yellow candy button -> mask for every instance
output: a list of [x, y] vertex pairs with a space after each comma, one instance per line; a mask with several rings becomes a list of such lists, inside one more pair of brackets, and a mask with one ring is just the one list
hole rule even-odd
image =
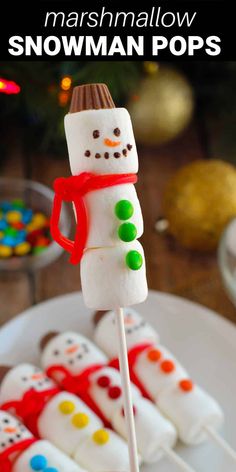
[[2, 245], [0, 245], [0, 258], [7, 258], [11, 256], [12, 254], [12, 248], [8, 246]]
[[87, 414], [83, 413], [78, 413], [74, 415], [71, 421], [73, 426], [79, 429], [81, 429], [87, 426], [89, 422], [89, 418]]
[[21, 256], [23, 256], [29, 253], [31, 249], [31, 245], [27, 242], [22, 242], [16, 246], [14, 251], [16, 255]]
[[107, 443], [109, 440], [109, 435], [108, 431], [107, 431], [103, 429], [98, 429], [93, 435], [93, 441], [99, 445], [103, 445]]
[[16, 210], [11, 210], [13, 211], [9, 211], [6, 216], [7, 222], [11, 224], [13, 223], [17, 223], [21, 221], [22, 217], [22, 216], [21, 212], [20, 212]]
[[1, 240], [4, 236], [4, 232], [2, 231], [0, 231], [0, 238]]
[[60, 412], [65, 415], [69, 415], [73, 413], [75, 409], [75, 406], [73, 402], [69, 401], [64, 401], [60, 403], [58, 407]]

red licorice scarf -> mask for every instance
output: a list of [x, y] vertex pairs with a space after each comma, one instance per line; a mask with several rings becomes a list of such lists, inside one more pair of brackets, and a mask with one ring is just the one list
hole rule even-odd
[[39, 417], [45, 406], [51, 398], [61, 391], [58, 387], [54, 387], [54, 388], [39, 392], [32, 389], [26, 392], [20, 400], [15, 400], [9, 401], [1, 405], [1, 409], [5, 411], [12, 412], [21, 419], [24, 424], [34, 435], [34, 436], [39, 437], [37, 423]]
[[[144, 397], [150, 400], [151, 400], [151, 398], [144, 385], [140, 379], [135, 372], [135, 371], [134, 367], [138, 357], [140, 354], [152, 346], [152, 343], [144, 343], [136, 346], [132, 348], [128, 351], [128, 358], [130, 374], [131, 381], [138, 387]], [[118, 358], [114, 358], [109, 362], [109, 366], [115, 368], [119, 370], [119, 360]]]
[[46, 371], [47, 375], [54, 380], [57, 380], [58, 374], [63, 376], [62, 377], [59, 382], [61, 389], [74, 394], [78, 396], [82, 400], [99, 416], [107, 427], [111, 427], [111, 425], [95, 401], [90, 394], [89, 390], [91, 385], [90, 375], [104, 367], [104, 364], [95, 364], [85, 369], [80, 374], [74, 375], [69, 372], [67, 368], [61, 365], [56, 365], [49, 367]]
[[[123, 184], [133, 184], [137, 182], [137, 178], [136, 174], [122, 174], [98, 175], [91, 173], [85, 172], [76, 176], [72, 176], [67, 178], [57, 178], [54, 183], [55, 194], [51, 219], [51, 233], [54, 240], [62, 247], [71, 254], [70, 261], [73, 265], [79, 263], [82, 257], [88, 235], [88, 217], [84, 200], [84, 196], [89, 192]], [[60, 231], [59, 226], [61, 209], [63, 201], [73, 203], [75, 208], [77, 224], [76, 226], [75, 241], [73, 241], [65, 237]]]
[[14, 460], [12, 462], [11, 457], [11, 456], [16, 453], [20, 453], [19, 454], [25, 450], [38, 440], [34, 439], [36, 438], [28, 438], [30, 439], [26, 439], [21, 442], [14, 444], [0, 454], [0, 471], [3, 472], [11, 472]]

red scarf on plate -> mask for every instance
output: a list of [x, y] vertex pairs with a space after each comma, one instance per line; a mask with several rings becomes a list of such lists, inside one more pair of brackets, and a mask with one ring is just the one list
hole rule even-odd
[[[54, 182], [54, 186], [55, 194], [51, 219], [51, 233], [54, 240], [65, 250], [71, 254], [70, 261], [73, 265], [79, 263], [82, 257], [88, 236], [89, 226], [88, 217], [84, 200], [84, 196], [89, 192], [123, 184], [133, 184], [137, 182], [137, 178], [136, 174], [122, 174], [100, 175], [93, 174], [93, 173], [84, 172], [78, 175], [65, 178], [57, 178]], [[63, 201], [68, 202], [72, 202], [74, 205], [77, 223], [76, 225], [75, 242], [65, 237], [60, 231], [59, 226], [61, 210]]]
[[10, 456], [16, 453], [20, 453], [22, 452], [30, 446], [37, 441], [36, 438], [29, 438], [27, 439], [26, 439], [21, 442], [14, 444], [0, 454], [0, 471], [3, 472], [11, 472], [14, 460], [12, 461]]
[[41, 392], [38, 392], [32, 389], [27, 391], [20, 400], [14, 400], [6, 402], [1, 405], [1, 409], [7, 411], [11, 412], [13, 410], [16, 415], [20, 418], [25, 425], [34, 435], [34, 436], [39, 437], [37, 423], [39, 417], [45, 406], [51, 398], [60, 392], [59, 387], [55, 387]]
[[112, 427], [110, 423], [104, 415], [99, 406], [94, 399], [90, 394], [89, 390], [91, 385], [90, 375], [104, 367], [104, 364], [95, 364], [83, 370], [80, 374], [74, 375], [69, 372], [67, 368], [61, 365], [54, 365], [50, 367], [46, 370], [47, 375], [54, 380], [57, 380], [57, 374], [62, 374], [62, 378], [59, 382], [62, 389], [66, 391], [74, 394], [81, 398], [102, 420], [106, 427]]
[[[128, 358], [130, 374], [131, 381], [139, 388], [143, 396], [148, 399], [151, 400], [149, 393], [146, 390], [145, 386], [135, 372], [134, 366], [135, 366], [137, 359], [142, 352], [143, 352], [152, 346], [152, 343], [144, 343], [136, 346], [132, 348], [128, 351]], [[119, 359], [117, 358], [115, 358], [111, 360], [110, 359], [109, 366], [115, 368], [119, 371]]]

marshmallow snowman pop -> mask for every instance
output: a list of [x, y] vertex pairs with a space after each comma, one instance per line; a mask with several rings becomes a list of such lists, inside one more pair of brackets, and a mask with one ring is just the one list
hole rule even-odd
[[[165, 347], [161, 345], [159, 336], [152, 326], [147, 323], [137, 311], [130, 308], [125, 311], [125, 327], [131, 376], [132, 380], [142, 391], [145, 397], [157, 403], [160, 409], [176, 426], [181, 440], [187, 444], [197, 444], [210, 437], [236, 462], [236, 451], [218, 434], [217, 430], [223, 422], [223, 412], [217, 402], [201, 388], [195, 384], [188, 378], [188, 374], [175, 357]], [[110, 365], [118, 367], [116, 356], [116, 336], [114, 324], [115, 317], [112, 311], [98, 312], [94, 316], [95, 328], [94, 338], [97, 344], [108, 356], [111, 360]]]
[[[51, 224], [52, 237], [71, 255], [70, 261], [75, 264], [81, 261], [81, 280], [84, 299], [87, 306], [96, 310], [115, 309], [119, 343], [119, 357], [123, 388], [125, 418], [128, 432], [128, 440], [131, 472], [138, 472], [139, 468], [127, 354], [122, 307], [142, 302], [147, 297], [147, 288], [144, 253], [141, 245], [137, 240], [143, 233], [143, 224], [141, 210], [133, 183], [137, 182], [138, 159], [131, 121], [127, 110], [123, 108], [116, 108], [108, 89], [103, 83], [76, 87], [73, 92], [70, 113], [65, 116], [65, 126], [71, 169], [73, 176], [66, 179], [59, 178], [54, 183], [55, 195]], [[60, 213], [63, 200], [73, 202], [77, 224], [74, 242], [66, 238], [60, 233], [59, 226]]]
[[0, 410], [0, 468], [1, 472], [31, 472], [35, 471], [46, 472], [86, 472], [82, 468], [49, 442], [45, 440], [38, 440], [33, 435], [20, 421], [8, 413]]

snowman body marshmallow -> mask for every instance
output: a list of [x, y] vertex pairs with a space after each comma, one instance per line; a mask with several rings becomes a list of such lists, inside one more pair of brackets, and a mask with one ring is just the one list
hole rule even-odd
[[0, 470], [12, 472], [27, 472], [52, 470], [54, 472], [83, 472], [85, 471], [71, 459], [46, 440], [36, 440], [30, 431], [17, 419], [8, 413], [0, 410]]
[[[116, 108], [105, 84], [97, 84], [76, 87], [73, 92], [70, 112], [65, 116], [65, 128], [70, 164], [72, 175], [67, 194], [74, 191], [75, 196], [70, 198], [75, 207], [78, 230], [74, 246], [74, 260], [76, 260], [76, 251], [82, 251], [77, 263], [81, 258], [81, 278], [82, 288], [85, 304], [89, 307], [95, 309], [109, 309], [126, 306], [144, 301], [147, 296], [147, 287], [144, 252], [142, 246], [137, 240], [143, 233], [143, 220], [140, 206], [134, 185], [138, 168], [138, 157], [129, 112], [123, 108]], [[59, 244], [63, 242], [55, 231], [52, 223], [52, 233], [54, 238]], [[81, 198], [76, 204], [76, 192], [80, 193]], [[60, 192], [55, 184], [55, 193]], [[79, 242], [83, 232], [82, 241], [82, 247]], [[76, 181], [77, 188], [71, 189]], [[85, 185], [82, 181], [86, 180]]]
[[[180, 439], [187, 444], [197, 444], [207, 439], [206, 427], [210, 427], [216, 430], [221, 427], [224, 415], [218, 403], [205, 391], [190, 380], [187, 372], [171, 352], [159, 343], [159, 336], [151, 326], [134, 310], [127, 308], [124, 315], [131, 378], [135, 384], [139, 386], [145, 397], [150, 399], [157, 404], [163, 414], [175, 424]], [[115, 319], [115, 313], [110, 311], [100, 315], [96, 314], [97, 322], [94, 337], [96, 343], [107, 355], [111, 360], [110, 365], [118, 367], [118, 361], [116, 357], [117, 347]]]
[[[103, 423], [87, 405], [75, 395], [61, 391], [56, 392], [55, 383], [51, 380], [39, 369], [29, 364], [22, 364], [9, 370], [3, 378], [0, 387], [0, 401], [2, 408], [10, 410], [15, 408], [16, 414], [19, 416], [27, 410], [27, 403], [34, 401], [36, 406], [43, 399], [43, 404], [32, 422], [33, 411], [22, 419], [29, 425], [37, 426], [37, 432], [40, 437], [49, 441], [62, 451], [76, 460], [78, 464], [92, 472], [97, 472], [111, 470], [118, 472], [128, 471], [128, 450], [124, 441], [113, 432], [103, 428]], [[118, 457], [115, 455], [119, 451]]]
[[[77, 391], [81, 398], [90, 403], [92, 401], [102, 418], [107, 422], [123, 437], [127, 439], [127, 432], [125, 422], [120, 374], [116, 369], [106, 366], [107, 360], [106, 356], [90, 341], [83, 336], [73, 332], [58, 334], [51, 338], [49, 342], [45, 345], [42, 354], [42, 364], [45, 369], [58, 379], [58, 375], [62, 366], [76, 382], [78, 387], [86, 380], [86, 386], [85, 390]], [[162, 416], [151, 402], [142, 397], [137, 387], [131, 384], [131, 388], [134, 404], [134, 416], [136, 429], [138, 448], [143, 461], [151, 463], [156, 461], [163, 456], [162, 446], [173, 447], [176, 440], [176, 431], [172, 424]]]

